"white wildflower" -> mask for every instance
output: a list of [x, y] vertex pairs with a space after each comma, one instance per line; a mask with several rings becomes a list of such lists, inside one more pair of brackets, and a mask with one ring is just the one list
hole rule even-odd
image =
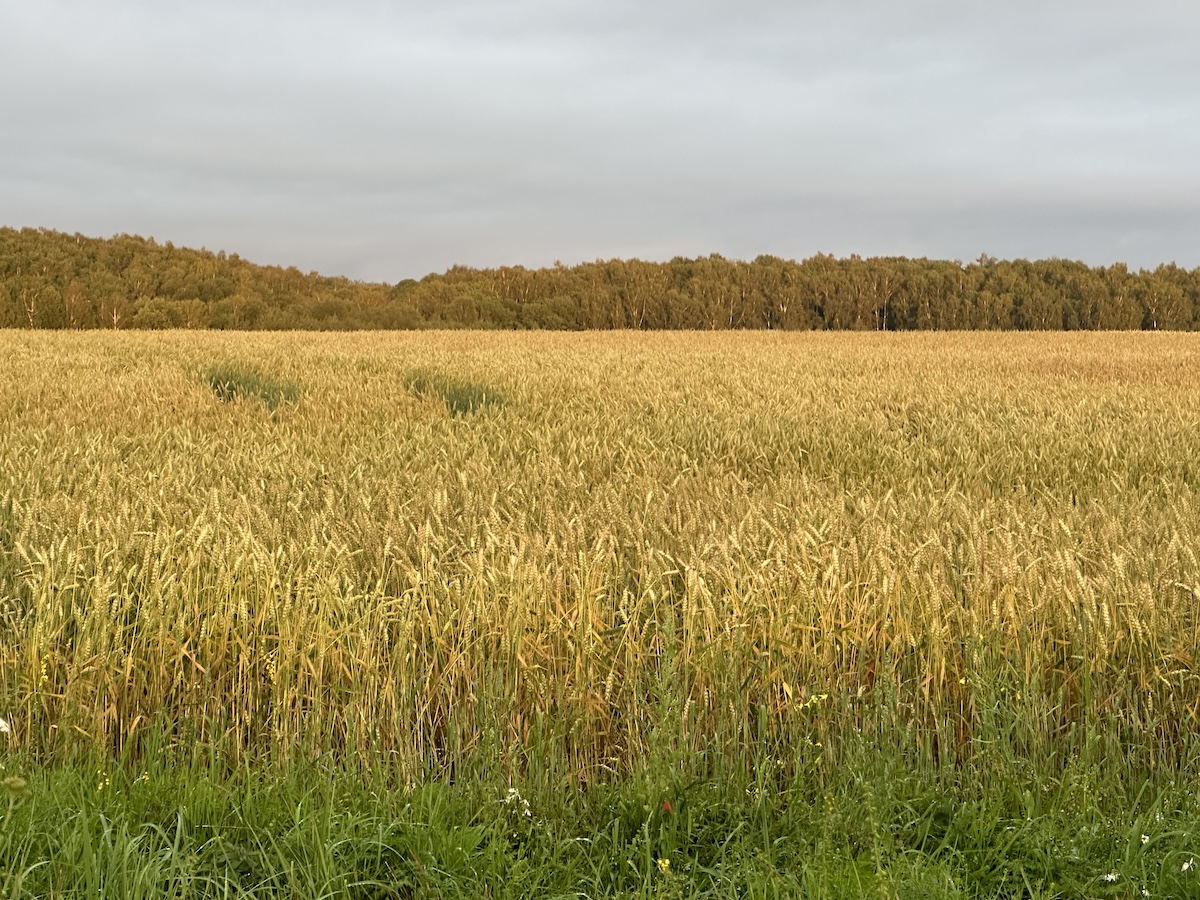
[[517, 789], [510, 787], [507, 791], [505, 798], [503, 802], [507, 805], [516, 805], [523, 816], [532, 818], [532, 811], [529, 803], [526, 799], [522, 797]]
[[1103, 876], [1103, 881], [1110, 883], [1114, 883], [1119, 880], [1119, 873], [1115, 872], [1109, 872]]
[[1147, 834], [1141, 834], [1141, 843], [1144, 845], [1148, 844], [1150, 840], [1150, 836]]
[[1182, 864], [1181, 871], [1186, 872], [1193, 868], [1195, 863], [1194, 858], [1190, 858]]
[[7, 734], [11, 732], [11, 728], [8, 722], [4, 719], [0, 717], [0, 734]]

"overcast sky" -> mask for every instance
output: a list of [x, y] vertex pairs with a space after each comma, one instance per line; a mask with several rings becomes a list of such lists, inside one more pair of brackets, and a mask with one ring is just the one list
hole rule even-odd
[[1192, 0], [1004, 0], [739, 0], [442, 0], [438, 3], [119, 0], [0, 0], [0, 225], [45, 227], [97, 236], [126, 232], [239, 253], [252, 260], [387, 282], [466, 265], [571, 263], [614, 256], [656, 259], [717, 253], [741, 259], [768, 253], [797, 259], [821, 252], [953, 258], [1062, 256], [1103, 263], [1200, 265], [1200, 4]]

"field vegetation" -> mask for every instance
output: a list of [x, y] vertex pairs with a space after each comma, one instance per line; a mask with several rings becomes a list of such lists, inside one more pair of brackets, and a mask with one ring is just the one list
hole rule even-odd
[[0, 896], [458, 896], [1197, 897], [1200, 813], [1200, 343], [1186, 335], [380, 334], [0, 333], [0, 781]]

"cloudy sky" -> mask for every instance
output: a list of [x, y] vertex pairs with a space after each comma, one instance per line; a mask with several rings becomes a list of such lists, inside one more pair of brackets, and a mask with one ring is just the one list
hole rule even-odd
[[570, 263], [614, 256], [654, 259], [709, 254], [803, 258], [818, 251], [951, 258], [1064, 256], [1099, 263], [1200, 265], [1200, 4], [1192, 0], [739, 0], [446, 0], [434, 3], [124, 0], [0, 0], [0, 225], [45, 227], [100, 236], [126, 232], [239, 253], [255, 261], [388, 281], [466, 265]]

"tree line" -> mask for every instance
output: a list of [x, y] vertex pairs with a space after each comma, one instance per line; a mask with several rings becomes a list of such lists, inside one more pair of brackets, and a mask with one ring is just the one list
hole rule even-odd
[[814, 256], [799, 262], [765, 255], [748, 262], [714, 256], [666, 261], [614, 260], [532, 269], [517, 266], [481, 269], [456, 266], [443, 273], [389, 285], [253, 264], [235, 254], [189, 249], [126, 234], [104, 240], [41, 229], [0, 228], [0, 327], [52, 328], [369, 329], [455, 328], [546, 329], [604, 329], [1073, 330], [1200, 329], [1200, 268], [1190, 270], [1171, 264], [1135, 271], [1122, 264], [1095, 267], [1065, 259], [1003, 261], [985, 255], [970, 263], [926, 259]]

